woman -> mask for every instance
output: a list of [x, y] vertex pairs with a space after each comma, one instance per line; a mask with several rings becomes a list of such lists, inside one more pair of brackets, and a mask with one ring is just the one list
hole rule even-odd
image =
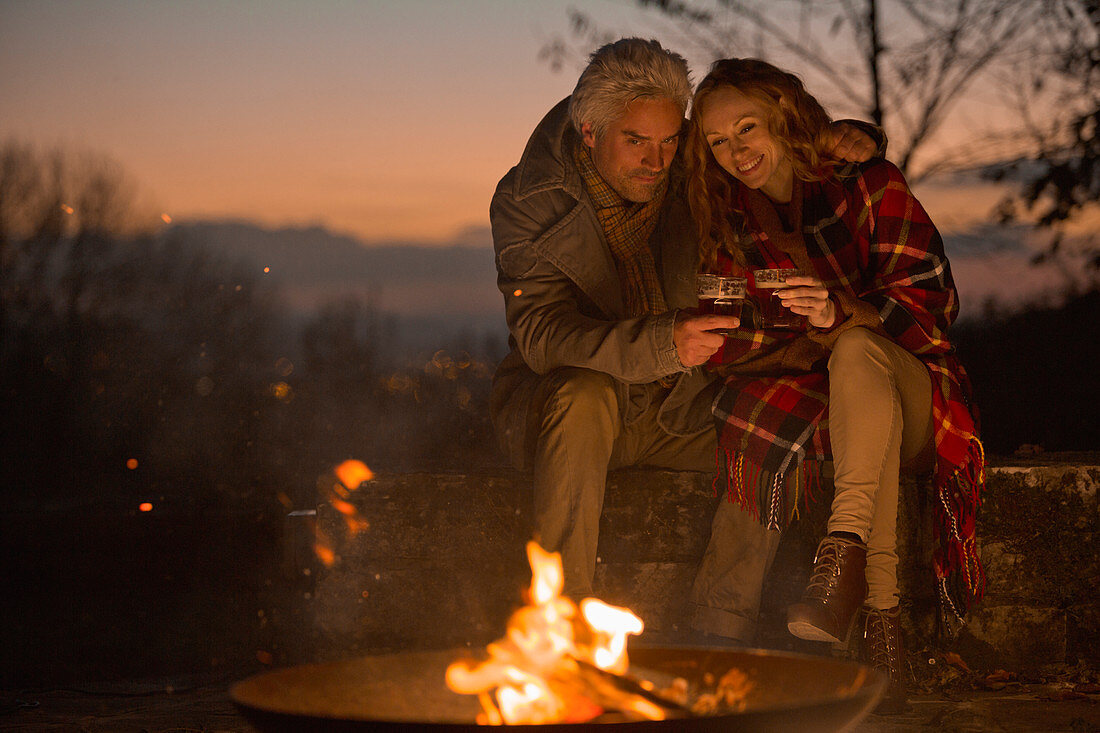
[[689, 198], [699, 231], [703, 270], [750, 276], [757, 269], [798, 268], [779, 293], [783, 306], [806, 319], [794, 330], [743, 327], [731, 335], [708, 365], [722, 375], [726, 385], [713, 404], [731, 497], [774, 529], [782, 529], [812, 492], [817, 462], [832, 457], [836, 494], [810, 582], [800, 602], [788, 608], [788, 630], [804, 639], [844, 642], [862, 617], [870, 662], [889, 672], [895, 694], [903, 689], [896, 546], [898, 477], [902, 467], [935, 467], [937, 549], [935, 567], [945, 619], [960, 622], [969, 605], [980, 598], [983, 579], [976, 552], [974, 523], [983, 476], [983, 457], [969, 405], [969, 384], [945, 332], [957, 315], [958, 301], [940, 236], [896, 167], [882, 159], [846, 165], [825, 155], [829, 116], [794, 76], [756, 59], [730, 59], [717, 62], [695, 92], [688, 136]]

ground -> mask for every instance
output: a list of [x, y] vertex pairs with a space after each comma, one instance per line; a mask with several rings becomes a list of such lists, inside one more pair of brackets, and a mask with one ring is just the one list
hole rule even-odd
[[[52, 509], [30, 500], [0, 512], [0, 545], [7, 570], [5, 603], [0, 605], [0, 731], [149, 731], [253, 731], [227, 694], [232, 683], [268, 669], [316, 660], [307, 611], [317, 596], [316, 574], [305, 573], [286, 518], [254, 512], [232, 512], [172, 503], [169, 497], [147, 515], [130, 506], [69, 506]], [[914, 651], [911, 661], [916, 685], [908, 709], [902, 714], [868, 717], [854, 729], [858, 733], [953, 731], [1100, 731], [1100, 671], [1086, 663], [1045, 665], [1032, 670], [1009, 666], [1010, 674], [988, 665], [979, 670], [973, 658]], [[1029, 544], [1045, 552], [1074, 550], [1073, 562], [1061, 563], [1079, 571], [1095, 556], [1079, 523], [1067, 522], [1067, 533]], [[1043, 515], [1034, 492], [1005, 492], [990, 501], [988, 517], [1009, 515], [992, 511], [1015, 496], [1018, 520]], [[1042, 594], [1069, 591], [1073, 574], [1047, 578]], [[415, 508], [415, 492], [401, 484], [392, 494]], [[1085, 622], [1081, 632], [1094, 640], [1073, 649], [1095, 650], [1095, 625]], [[446, 491], [423, 489], [424, 496], [455, 495], [461, 487], [451, 483]], [[411, 527], [440, 525], [413, 511]], [[1096, 511], [1081, 513], [1072, 502], [1064, 509], [1094, 523]], [[385, 538], [386, 530], [380, 513], [374, 537]], [[1031, 578], [1017, 566], [1003, 577]], [[1069, 646], [1058, 648], [1064, 660]]]
[[[229, 698], [228, 689], [234, 680], [222, 674], [179, 678], [80, 685], [59, 689], [0, 692], [0, 731], [107, 733], [178, 733], [186, 731], [213, 733], [252, 733], [256, 730], [246, 721]], [[998, 733], [1048, 732], [1089, 733], [1100, 731], [1100, 697], [1096, 693], [1072, 692], [1072, 688], [1046, 683], [1011, 683], [1000, 689], [960, 689], [913, 696], [906, 712], [895, 715], [870, 715], [853, 729], [853, 733], [927, 733], [934, 731], [961, 733], [992, 731]]]

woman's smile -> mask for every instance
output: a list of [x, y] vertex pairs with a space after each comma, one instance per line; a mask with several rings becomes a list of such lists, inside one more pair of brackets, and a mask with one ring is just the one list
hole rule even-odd
[[737, 166], [738, 173], [748, 174], [754, 171], [762, 162], [764, 158], [764, 154], [760, 154], [745, 164]]

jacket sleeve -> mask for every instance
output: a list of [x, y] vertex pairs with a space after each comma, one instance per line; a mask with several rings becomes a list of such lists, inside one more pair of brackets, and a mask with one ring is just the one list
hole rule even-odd
[[[581, 212], [575, 201], [565, 207], [558, 192], [537, 193], [520, 202], [511, 195], [507, 175], [495, 194], [490, 209], [499, 287], [504, 297], [507, 326], [518, 350], [531, 370], [541, 375], [560, 367], [580, 367], [602, 372], [626, 383], [644, 383], [687, 370], [679, 361], [673, 339], [676, 311], [618, 320], [603, 315], [577, 282], [577, 277], [584, 269], [584, 261], [573, 263], [578, 272], [569, 272], [565, 264], [556, 265], [540, 254], [534, 242], [549, 236], [579, 236], [573, 221]], [[593, 242], [579, 249], [597, 252], [602, 243]]]

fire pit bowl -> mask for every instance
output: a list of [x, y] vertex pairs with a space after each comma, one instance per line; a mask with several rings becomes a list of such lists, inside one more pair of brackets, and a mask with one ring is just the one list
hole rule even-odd
[[[471, 656], [469, 649], [370, 656], [338, 662], [298, 666], [264, 673], [237, 683], [229, 693], [236, 704], [259, 731], [473, 731], [479, 706], [475, 696], [455, 694], [445, 687], [444, 669], [455, 660]], [[711, 649], [692, 647], [643, 647], [630, 650], [631, 671], [652, 672], [655, 676], [682, 677], [697, 685], [707, 673], [720, 677], [733, 666], [746, 673], [755, 684], [743, 711], [709, 717], [697, 716], [659, 721], [589, 723], [588, 727], [611, 733], [619, 731], [747, 731], [808, 733], [845, 730], [868, 713], [882, 695], [887, 681], [880, 673], [856, 663], [772, 651]], [[542, 732], [579, 730], [582, 726], [569, 724], [509, 726], [513, 729]]]

